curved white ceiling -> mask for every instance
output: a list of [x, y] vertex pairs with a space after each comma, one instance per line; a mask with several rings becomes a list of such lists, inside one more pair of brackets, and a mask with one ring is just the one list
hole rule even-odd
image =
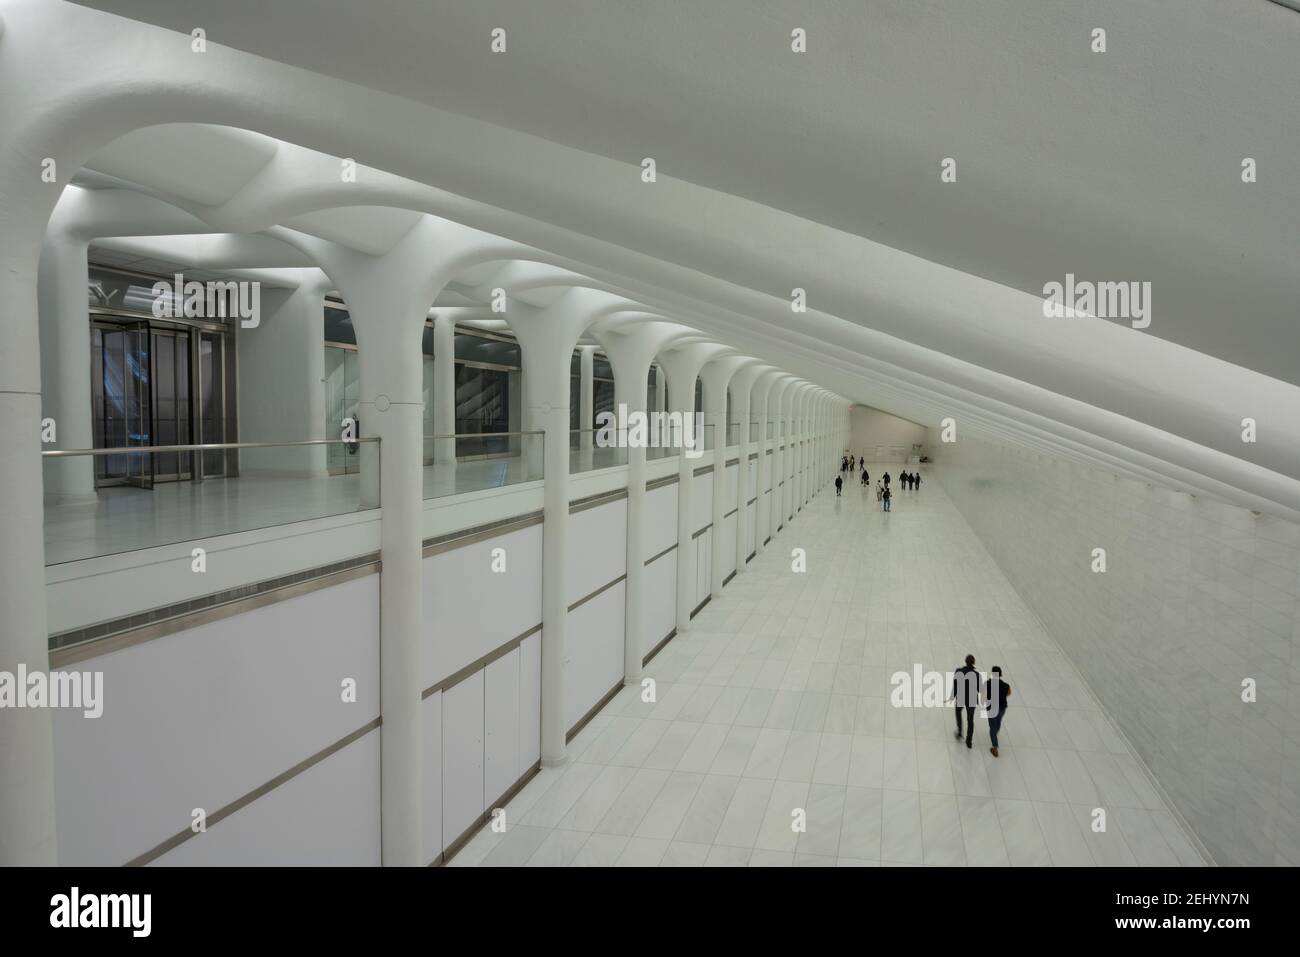
[[[563, 0], [553, 3], [279, 2], [251, 12], [179, 0], [162, 9], [132, 0], [90, 3], [188, 31], [202, 24], [211, 40], [407, 97], [400, 100], [317, 76], [309, 104], [300, 74], [226, 51], [209, 55], [244, 96], [255, 80], [304, 112], [303, 129], [333, 110], [338, 123], [314, 145], [364, 151], [420, 183], [381, 175], [355, 207], [338, 209], [291, 147], [266, 160], [252, 138], [237, 168], [253, 171], [243, 186], [216, 176], [203, 197], [180, 196], [256, 229], [271, 183], [304, 182], [289, 225], [375, 253], [401, 235], [407, 204], [555, 251], [557, 261], [656, 308], [693, 316], [708, 334], [852, 398], [931, 424], [947, 408], [1038, 431], [1093, 454], [1227, 483], [1293, 502], [1300, 469], [1300, 329], [1296, 317], [1300, 133], [1289, 117], [1299, 74], [1300, 16], [1260, 0], [1228, 6], [1203, 0], [1099, 0], [1093, 4], [888, 2], [819, 4], [790, 21], [782, 5], [722, 0], [690, 9]], [[1043, 320], [1040, 287], [1070, 272], [1087, 279], [1152, 281], [1155, 318], [1144, 333], [1114, 323]], [[127, 164], [117, 143], [89, 165], [171, 194], [138, 147]], [[1268, 423], [1256, 447], [1241, 446], [1238, 422], [1247, 414]], [[655, 155], [661, 182], [642, 188], [635, 163]], [[809, 289], [810, 312], [794, 317], [787, 302], [792, 285]], [[487, 29], [508, 28], [509, 54], [487, 53]], [[1099, 23], [1108, 29], [1108, 53], [1090, 53], [1087, 33]], [[1247, 154], [1259, 160], [1260, 182], [1241, 184], [1238, 165]], [[790, 26], [809, 29], [809, 54], [789, 53]], [[940, 184], [938, 162], [956, 156], [959, 182]], [[220, 159], [186, 155], [193, 169]]]
[[[692, 4], [626, 4], [597, 0], [390, 0], [382, 4], [334, 0], [284, 0], [252, 7], [195, 0], [91, 0], [91, 5], [184, 31], [203, 25], [211, 40], [632, 164], [653, 155], [661, 173], [782, 210], [1039, 296], [1044, 283], [1071, 272], [1083, 278], [1152, 281], [1157, 315], [1148, 333], [1294, 383], [1300, 382], [1300, 336], [1296, 324], [1300, 276], [1300, 126], [1294, 118], [1300, 84], [1300, 16], [1262, 0], [997, 0], [882, 0], [809, 4], [723, 0]], [[940, 184], [939, 163], [948, 156], [958, 160], [958, 182]], [[1245, 187], [1239, 165], [1247, 155], [1258, 161], [1259, 181]], [[507, 54], [489, 53], [489, 32], [507, 29]], [[807, 30], [808, 53], [790, 53], [790, 30]], [[1091, 30], [1107, 30], [1107, 52], [1091, 52]]]

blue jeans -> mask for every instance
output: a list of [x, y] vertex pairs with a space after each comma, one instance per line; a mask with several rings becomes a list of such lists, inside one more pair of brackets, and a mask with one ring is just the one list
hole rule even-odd
[[998, 748], [998, 735], [1004, 716], [1004, 712], [1000, 711], [995, 715], [990, 711], [988, 714], [988, 729], [992, 748]]

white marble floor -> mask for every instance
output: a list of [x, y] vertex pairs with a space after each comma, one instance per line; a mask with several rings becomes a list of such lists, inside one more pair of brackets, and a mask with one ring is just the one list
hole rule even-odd
[[[657, 685], [655, 703], [642, 703], [639, 688], [627, 687], [573, 740], [565, 767], [543, 770], [506, 806], [504, 834], [485, 827], [450, 862], [451, 866], [710, 865], [1201, 865], [1203, 861], [1062, 653], [1047, 637], [934, 480], [917, 492], [899, 492], [889, 515], [855, 481], [838, 500], [828, 488], [714, 601], [646, 669]], [[986, 724], [977, 725], [973, 750], [955, 740], [952, 708], [894, 708], [888, 700], [894, 671], [956, 668], [969, 652], [982, 670], [999, 663], [1013, 688], [996, 759], [989, 752]], [[807, 550], [807, 572], [791, 572], [791, 549]], [[1105, 811], [1105, 830], [1092, 829], [1096, 808]], [[793, 827], [798, 812], [807, 816], [804, 831]], [[870, 466], [873, 484], [878, 473], [893, 466]]]

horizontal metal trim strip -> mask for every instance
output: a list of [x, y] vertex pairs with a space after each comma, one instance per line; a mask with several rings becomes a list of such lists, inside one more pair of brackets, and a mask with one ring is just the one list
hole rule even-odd
[[693, 533], [691, 537], [694, 540], [699, 538], [711, 529], [713, 523], [709, 523]]
[[520, 516], [513, 516], [502, 520], [452, 532], [424, 540], [422, 556], [427, 558], [542, 523], [543, 519], [543, 512], [539, 510]]
[[622, 488], [608, 492], [591, 495], [575, 501], [570, 504], [569, 511], [572, 514], [600, 506], [627, 497], [627, 488]]
[[566, 744], [572, 740], [619, 692], [624, 686], [624, 680], [620, 679], [587, 713], [582, 716], [566, 734]]
[[712, 472], [714, 466], [710, 465], [693, 470], [693, 476], [698, 477]]
[[756, 495], [755, 497], [750, 499], [747, 503], [747, 505], [752, 505], [756, 503], [758, 499]]
[[540, 770], [541, 765], [539, 760], [522, 775], [480, 814], [476, 820], [430, 862], [430, 866], [442, 866], [449, 862], [469, 841], [474, 835], [490, 818], [492, 810], [504, 806], [525, 787]]
[[[276, 603], [377, 573], [382, 569], [377, 552], [360, 558], [224, 591], [102, 623], [50, 636], [49, 668], [56, 669]], [[334, 571], [326, 571], [338, 565], [348, 566]]]
[[655, 561], [671, 552], [677, 548], [677, 544], [675, 542], [674, 544], [665, 549], [648, 559], [643, 564], [643, 566], [648, 566]]
[[576, 601], [568, 606], [567, 611], [571, 613], [584, 604], [598, 596], [607, 590], [626, 580], [626, 572], [592, 592]]
[[725, 587], [732, 579], [736, 577], [737, 571], [733, 571], [723, 579], [723, 586]]
[[542, 623], [539, 622], [531, 628], [509, 640], [481, 657], [425, 689], [421, 696], [422, 700], [439, 691], [445, 691], [455, 686], [516, 648], [526, 639], [542, 630]]
[[737, 514], [739, 512], [739, 508], [734, 508], [730, 511], [725, 513], [723, 517], [725, 521], [725, 519]]
[[[377, 716], [366, 724], [222, 808], [206, 816], [206, 827], [211, 827], [352, 743], [381, 726], [383, 716]], [[148, 851], [127, 862], [125, 866], [143, 866], [198, 835], [189, 827]]]
[[643, 657], [642, 663], [643, 667], [649, 664], [649, 663], [676, 635], [678, 631], [674, 627], [668, 634], [653, 647], [647, 655]]
[[675, 473], [671, 475], [666, 476], [650, 481], [646, 482], [646, 490], [650, 491], [660, 487], [678, 482], [678, 477]]
[[711, 600], [711, 595], [705, 597], [690, 613], [690, 618], [694, 618]]

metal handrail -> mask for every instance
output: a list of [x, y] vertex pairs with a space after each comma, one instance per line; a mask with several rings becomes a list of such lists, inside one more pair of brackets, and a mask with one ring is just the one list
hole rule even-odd
[[155, 453], [166, 452], [208, 451], [268, 448], [296, 447], [341, 444], [347, 445], [364, 444], [380, 444], [381, 438], [377, 436], [350, 439], [329, 439], [303, 440], [284, 442], [255, 442], [144, 446], [65, 450], [42, 450], [41, 455], [45, 457], [67, 457], [85, 455], [115, 455], [145, 452]]
[[428, 435], [423, 436], [424, 439], [481, 438], [494, 438], [533, 435], [545, 435], [545, 430], [535, 430], [531, 431], [505, 432], [475, 433], [463, 433]]

